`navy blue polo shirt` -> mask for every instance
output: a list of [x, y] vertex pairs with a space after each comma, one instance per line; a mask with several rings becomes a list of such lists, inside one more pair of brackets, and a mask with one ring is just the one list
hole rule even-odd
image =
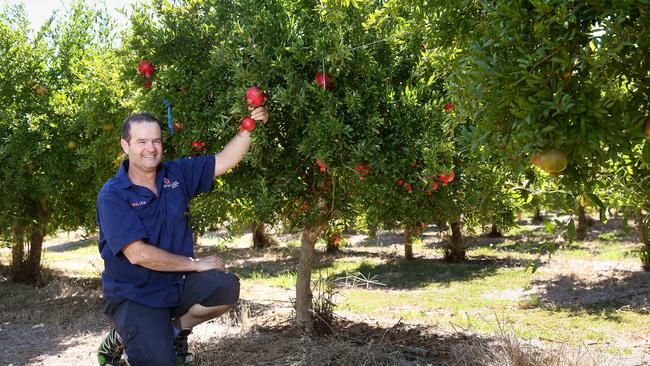
[[138, 265], [131, 264], [122, 252], [122, 248], [138, 239], [172, 253], [185, 256], [193, 256], [193, 242], [192, 233], [188, 220], [189, 200], [198, 194], [212, 190], [215, 167], [215, 155], [190, 158], [184, 158], [159, 164], [156, 176], [157, 196], [147, 188], [133, 184], [128, 177], [128, 159], [123, 163], [115, 177], [111, 178], [100, 190], [97, 203], [97, 220], [99, 227], [99, 250], [105, 264], [102, 280], [104, 297], [119, 296], [154, 308], [171, 307], [178, 305], [183, 282], [183, 273], [154, 271]]

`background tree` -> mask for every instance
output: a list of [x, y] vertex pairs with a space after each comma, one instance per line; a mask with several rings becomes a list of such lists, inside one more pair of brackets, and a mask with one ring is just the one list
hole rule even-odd
[[540, 155], [539, 167], [558, 179], [563, 190], [570, 192], [579, 213], [582, 194], [590, 195], [600, 188], [599, 175], [609, 162], [629, 154], [643, 133], [643, 124], [648, 112], [648, 59], [643, 51], [650, 41], [645, 35], [649, 20], [647, 4], [627, 3], [605, 4], [558, 1], [522, 3], [516, 1], [478, 2], [473, 5], [484, 14], [472, 28], [471, 39], [466, 48], [459, 51], [449, 87], [459, 107], [459, 118], [472, 121], [478, 128], [474, 139], [482, 141], [496, 154], [511, 156], [526, 154], [531, 156]]
[[117, 117], [123, 115], [118, 103], [122, 93], [115, 73], [116, 61], [111, 57], [110, 50], [114, 36], [109, 19], [104, 11], [89, 8], [77, 1], [62, 17], [55, 17], [44, 25], [38, 33], [32, 34], [22, 7], [7, 8], [0, 13], [0, 141], [0, 158], [4, 163], [0, 171], [0, 183], [3, 200], [0, 204], [0, 231], [5, 242], [12, 246], [11, 276], [16, 281], [35, 282], [39, 280], [42, 243], [45, 235], [61, 228], [94, 227], [94, 203], [97, 191], [115, 156], [107, 146]]

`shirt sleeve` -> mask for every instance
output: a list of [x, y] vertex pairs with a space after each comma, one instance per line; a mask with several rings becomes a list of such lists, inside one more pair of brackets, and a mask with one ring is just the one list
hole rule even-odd
[[127, 245], [137, 240], [148, 241], [148, 235], [140, 219], [135, 212], [130, 206], [126, 199], [119, 196], [116, 192], [110, 191], [100, 195], [97, 208], [100, 227], [105, 237], [107, 244], [115, 256]]
[[179, 167], [182, 173], [185, 185], [183, 185], [189, 197], [191, 198], [201, 193], [209, 192], [213, 189], [213, 185], [216, 159], [215, 155], [208, 155], [204, 156], [178, 159], [172, 163]]

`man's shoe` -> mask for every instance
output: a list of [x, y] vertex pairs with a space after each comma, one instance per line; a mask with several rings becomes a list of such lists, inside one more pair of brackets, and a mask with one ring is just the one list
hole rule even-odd
[[176, 365], [186, 365], [190, 364], [193, 360], [193, 354], [189, 352], [188, 341], [188, 337], [192, 330], [190, 329], [182, 329], [179, 333], [173, 340], [173, 344], [174, 350], [176, 354]]
[[123, 346], [117, 332], [114, 328], [111, 328], [108, 334], [101, 344], [98, 350], [98, 360], [100, 366], [115, 366], [120, 364], [120, 360], [123, 354]]

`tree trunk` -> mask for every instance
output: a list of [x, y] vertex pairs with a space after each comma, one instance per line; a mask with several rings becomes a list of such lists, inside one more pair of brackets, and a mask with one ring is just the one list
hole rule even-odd
[[27, 262], [25, 282], [34, 283], [34, 284], [38, 282], [40, 278], [41, 261], [42, 253], [42, 247], [45, 235], [45, 228], [47, 223], [43, 221], [32, 224], [31, 228], [29, 256]]
[[541, 211], [538, 207], [535, 211], [535, 213], [532, 219], [532, 222], [543, 222], [544, 219], [542, 215], [541, 216]]
[[490, 234], [489, 232], [488, 237], [496, 238], [500, 238], [503, 237], [502, 233], [499, 231], [495, 223], [493, 223], [492, 222]]
[[304, 330], [310, 333], [313, 331], [313, 309], [311, 285], [311, 275], [312, 265], [314, 258], [315, 243], [324, 230], [327, 220], [324, 214], [315, 223], [305, 224], [302, 234], [300, 256], [298, 267], [296, 290], [296, 320], [299, 326]]
[[461, 262], [466, 260], [466, 250], [464, 242], [462, 237], [461, 226], [461, 222], [452, 222], [451, 225], [451, 237], [445, 248], [444, 257], [445, 261], [450, 262]]
[[587, 230], [588, 224], [584, 206], [581, 203], [578, 207], [578, 221], [576, 229], [576, 240], [578, 241], [582, 241], [586, 240], [587, 234]]
[[[23, 282], [35, 284], [40, 280], [42, 247], [46, 231], [49, 216], [47, 204], [43, 199], [39, 202], [33, 201], [29, 202], [29, 211], [30, 215], [33, 219], [33, 223], [26, 225], [19, 223], [15, 224], [12, 230], [14, 241], [12, 251], [12, 261], [10, 269], [12, 281], [17, 282]], [[25, 253], [25, 234], [29, 232], [29, 248], [28, 253]]]
[[377, 226], [375, 225], [373, 225], [369, 227], [369, 233], [368, 235], [370, 240], [376, 240], [377, 238]]
[[10, 268], [11, 277], [13, 281], [18, 281], [18, 279], [22, 277], [23, 268], [25, 261], [25, 243], [24, 241], [25, 229], [24, 225], [20, 223], [16, 223], [12, 229], [12, 260]]
[[604, 208], [600, 208], [599, 211], [599, 220], [601, 223], [605, 223], [607, 220], [606, 214], [606, 210]]
[[413, 246], [412, 248], [413, 240], [413, 236], [415, 235], [415, 231], [413, 227], [409, 225], [405, 224], [404, 226], [403, 224], [403, 237], [404, 243], [405, 259], [408, 260], [412, 260], [413, 258]]
[[642, 267], [644, 271], [650, 271], [650, 231], [648, 227], [647, 219], [643, 213], [642, 208], [638, 208], [636, 212], [639, 230], [639, 236], [640, 240], [643, 245], [641, 249], [640, 256], [642, 263]]
[[267, 248], [278, 245], [278, 242], [270, 235], [266, 232], [266, 228], [264, 223], [258, 223], [253, 224], [253, 248], [260, 249]]

